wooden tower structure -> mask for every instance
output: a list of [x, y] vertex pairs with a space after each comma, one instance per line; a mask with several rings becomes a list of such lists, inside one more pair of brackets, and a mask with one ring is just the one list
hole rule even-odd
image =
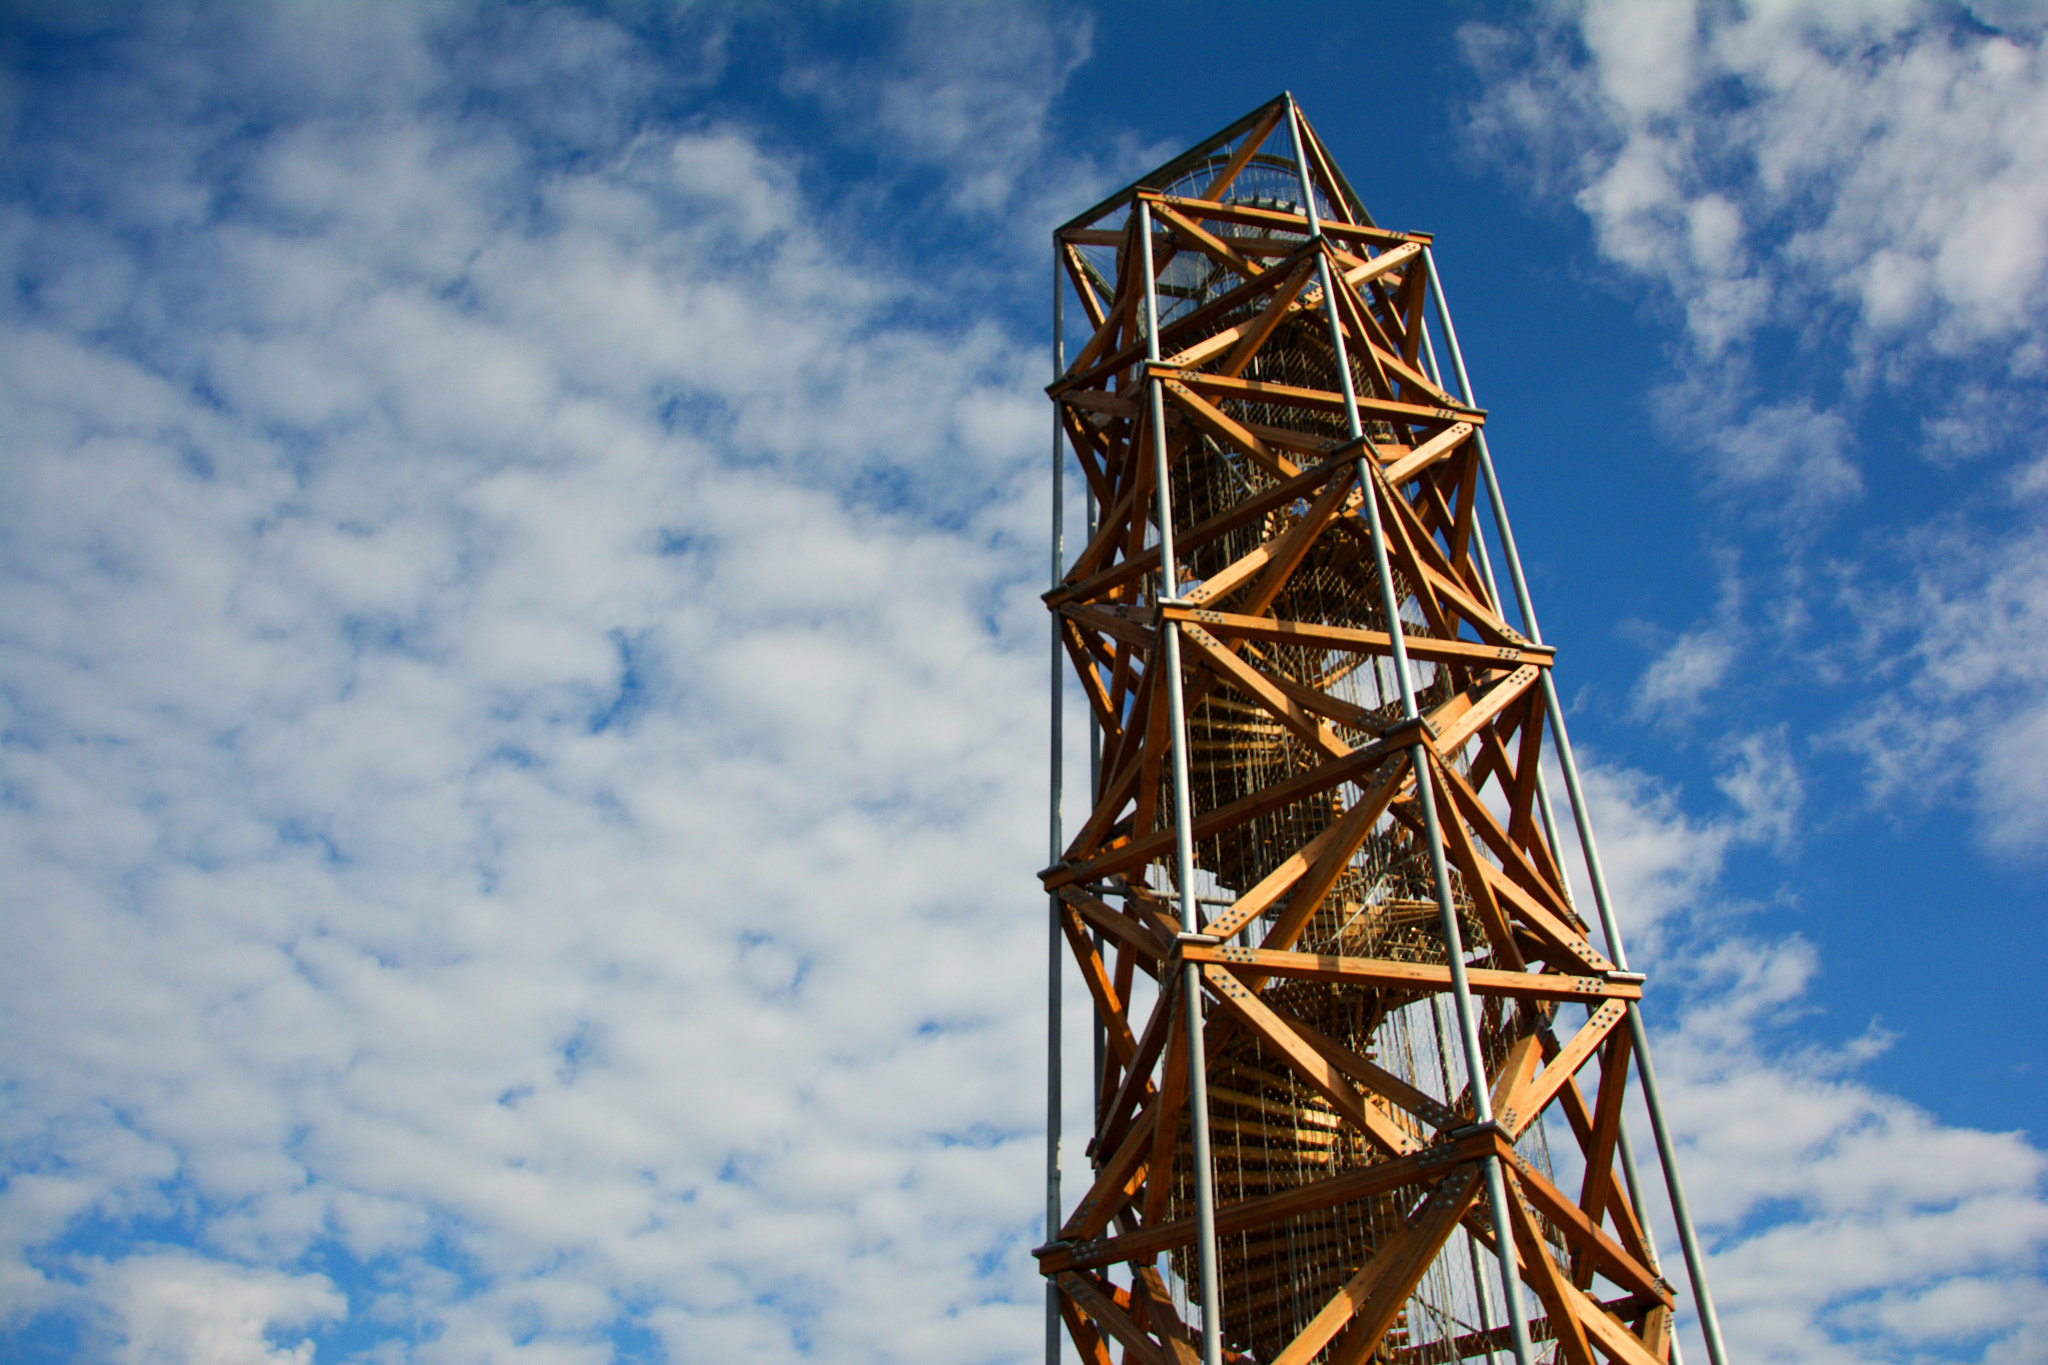
[[[1055, 381], [1056, 469], [1078, 463], [1090, 498], [1089, 534], [1045, 598], [1092, 718], [1092, 806], [1045, 873], [1058, 945], [1092, 996], [1098, 1032], [1085, 1189], [1068, 1208], [1052, 1197], [1048, 1243], [1036, 1252], [1062, 1336], [1088, 1365], [1533, 1360], [1671, 1362], [1676, 1298], [1647, 1232], [1622, 1116], [1633, 1073], [1645, 1090], [1689, 1264], [1698, 1266], [1636, 1008], [1644, 978], [1626, 970], [1540, 641], [1460, 360], [1448, 386], [1435, 356], [1457, 344], [1437, 286], [1428, 235], [1377, 227], [1289, 96], [1283, 95], [1055, 231], [1057, 294], [1086, 316], [1085, 335]], [[1563, 763], [1606, 934], [1598, 947], [1568, 885], [1543, 770], [1546, 756]], [[1492, 574], [1489, 534], [1511, 570], [1522, 625], [1511, 624]], [[1698, 1274], [1694, 1297], [1716, 1363], [1721, 1342]]]

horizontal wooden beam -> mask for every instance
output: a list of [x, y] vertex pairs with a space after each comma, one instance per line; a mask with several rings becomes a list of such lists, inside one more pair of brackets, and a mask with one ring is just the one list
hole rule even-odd
[[[1265, 1226], [1302, 1213], [1344, 1206], [1384, 1192], [1434, 1181], [1454, 1166], [1495, 1153], [1498, 1139], [1489, 1130], [1435, 1146], [1410, 1156], [1395, 1158], [1272, 1194], [1218, 1207], [1214, 1218], [1218, 1235], [1229, 1235]], [[1037, 1249], [1041, 1272], [1049, 1275], [1070, 1269], [1095, 1268], [1133, 1260], [1145, 1260], [1193, 1241], [1197, 1231], [1192, 1216], [1112, 1237], [1064, 1245], [1054, 1244]]]
[[[1222, 945], [1188, 945], [1182, 949], [1186, 961], [1254, 970], [1262, 975], [1323, 981], [1385, 989], [1422, 992], [1445, 991], [1452, 987], [1449, 966]], [[1610, 981], [1598, 976], [1571, 976], [1555, 972], [1522, 972], [1468, 967], [1466, 974], [1470, 989], [1476, 994], [1548, 1001], [1597, 999], [1633, 1000], [1642, 998], [1642, 986], [1631, 981]]]

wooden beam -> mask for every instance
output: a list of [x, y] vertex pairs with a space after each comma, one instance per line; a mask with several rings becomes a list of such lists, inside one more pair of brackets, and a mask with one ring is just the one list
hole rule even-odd
[[[1314, 1210], [1343, 1208], [1385, 1192], [1440, 1180], [1449, 1168], [1495, 1153], [1498, 1140], [1490, 1133], [1481, 1133], [1429, 1147], [1411, 1156], [1390, 1159], [1266, 1195], [1218, 1206], [1214, 1223], [1219, 1236], [1251, 1231]], [[1037, 1250], [1042, 1273], [1052, 1274], [1066, 1269], [1102, 1267], [1126, 1261], [1142, 1261], [1194, 1242], [1197, 1220], [1188, 1217], [1106, 1238], [1085, 1240], [1063, 1232], [1069, 1243]]]
[[1403, 1228], [1386, 1240], [1275, 1358], [1272, 1365], [1307, 1365], [1347, 1326], [1351, 1328], [1332, 1360], [1363, 1360], [1378, 1345], [1404, 1305], [1414, 1285], [1461, 1218], [1483, 1191], [1480, 1170], [1476, 1165], [1460, 1166], [1434, 1187]]
[[[1449, 966], [1222, 945], [1189, 945], [1181, 950], [1186, 961], [1255, 970], [1262, 976], [1322, 981], [1380, 989], [1422, 993], [1443, 992], [1452, 989]], [[1641, 999], [1642, 987], [1634, 982], [1610, 982], [1601, 977], [1570, 976], [1548, 971], [1520, 971], [1467, 967], [1468, 986], [1474, 994], [1540, 1001]]]

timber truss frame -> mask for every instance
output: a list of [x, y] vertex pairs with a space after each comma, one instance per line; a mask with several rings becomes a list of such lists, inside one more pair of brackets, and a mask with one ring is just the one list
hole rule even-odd
[[[1428, 331], [1430, 237], [1376, 226], [1288, 96], [1281, 96], [1056, 231], [1055, 261], [1087, 321], [1086, 338], [1050, 389], [1059, 437], [1088, 486], [1091, 535], [1045, 598], [1094, 725], [1092, 808], [1042, 877], [1062, 943], [1093, 999], [1100, 1056], [1087, 1188], [1036, 1255], [1071, 1345], [1088, 1365], [1446, 1361], [1546, 1348], [1571, 1365], [1667, 1365], [1676, 1303], [1636, 1204], [1622, 1108], [1639, 1048], [1642, 979], [1592, 943], [1563, 871], [1542, 768], [1557, 746], [1552, 651], [1508, 623], [1488, 562], [1481, 502], [1493, 493], [1482, 411], [1443, 386]], [[1574, 1185], [1559, 1183], [1545, 1143], [1570, 1142]]]

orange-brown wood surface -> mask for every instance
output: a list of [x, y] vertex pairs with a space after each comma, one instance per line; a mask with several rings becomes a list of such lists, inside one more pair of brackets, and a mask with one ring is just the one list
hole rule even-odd
[[[1061, 231], [1057, 261], [1087, 332], [1050, 395], [1096, 511], [1095, 530], [1046, 599], [1093, 722], [1096, 782], [1070, 843], [1042, 877], [1103, 1036], [1087, 1177], [1056, 1242], [1038, 1251], [1081, 1359], [1191, 1365], [1208, 1330], [1244, 1365], [1470, 1359], [1507, 1346], [1491, 1306], [1429, 1298], [1500, 1252], [1543, 1311], [1535, 1331], [1563, 1361], [1667, 1362], [1673, 1297], [1658, 1271], [1616, 1162], [1632, 1055], [1624, 1018], [1644, 990], [1590, 941], [1539, 808], [1548, 729], [1542, 687], [1555, 655], [1514, 629], [1475, 553], [1489, 516], [1476, 502], [1483, 412], [1452, 399], [1423, 351], [1425, 235], [1372, 225], [1304, 120], [1299, 123], [1323, 235], [1303, 214], [1284, 98]], [[1195, 1296], [1189, 1008], [1202, 1009], [1223, 1320], [1201, 1322]], [[1457, 925], [1495, 1123], [1479, 1126], [1457, 1039], [1446, 917]], [[1174, 746], [1185, 759], [1204, 938], [1178, 935]], [[1176, 591], [1162, 593], [1154, 440], [1165, 443]], [[1403, 713], [1378, 563], [1384, 553], [1418, 714]], [[1487, 1158], [1502, 1162], [1514, 1245], [1496, 1246], [1483, 1173]], [[1136, 205], [1150, 213], [1157, 324], [1147, 314]], [[1434, 826], [1446, 862], [1449, 904], [1433, 881], [1424, 832]], [[1573, 1199], [1551, 1177], [1556, 1143], [1572, 1145]], [[1181, 707], [1162, 676], [1169, 637], [1179, 639]], [[1198, 997], [1181, 998], [1182, 965], [1194, 966]]]

